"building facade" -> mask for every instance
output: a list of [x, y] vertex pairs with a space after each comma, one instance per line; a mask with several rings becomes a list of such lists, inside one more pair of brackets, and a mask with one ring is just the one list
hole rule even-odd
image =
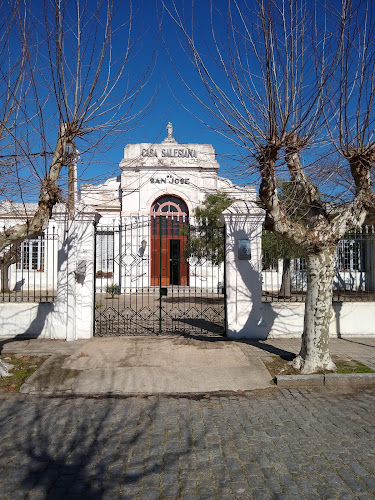
[[148, 143], [128, 144], [124, 150], [124, 157], [120, 163], [121, 174], [99, 185], [82, 185], [80, 199], [81, 204], [90, 206], [102, 216], [97, 227], [96, 262], [97, 287], [106, 287], [111, 283], [125, 290], [130, 287], [165, 286], [192, 286], [216, 289], [223, 280], [223, 269], [215, 269], [206, 262], [201, 264], [185, 258], [183, 253], [189, 227], [193, 225], [196, 206], [202, 205], [206, 195], [220, 191], [225, 193], [235, 200], [241, 199], [250, 203], [255, 202], [256, 192], [254, 187], [244, 189], [235, 185], [229, 180], [218, 176], [219, 164], [216, 159], [214, 147], [207, 144], [180, 144], [173, 137], [172, 125], [168, 123], [168, 136], [159, 144]]
[[[305, 269], [302, 257], [294, 259], [292, 269], [292, 297], [278, 302], [283, 263], [279, 253], [269, 255], [262, 231], [264, 211], [257, 205], [255, 187], [240, 188], [218, 174], [219, 167], [213, 146], [205, 144], [180, 144], [174, 139], [172, 125], [168, 124], [168, 136], [160, 143], [127, 144], [118, 175], [98, 185], [83, 185], [78, 193], [74, 219], [68, 219], [65, 205], [56, 206], [44, 234], [11, 247], [12, 259], [5, 258], [8, 248], [1, 254], [0, 336], [23, 335], [67, 339], [90, 338], [93, 334], [116, 335], [179, 332], [224, 335], [235, 338], [299, 337], [303, 329], [305, 282]], [[332, 308], [331, 335], [374, 335], [374, 321], [369, 319], [365, 330], [361, 317], [375, 318], [373, 283], [375, 230], [366, 228], [360, 237], [347, 238], [339, 244], [337, 252], [337, 282], [343, 290]], [[195, 212], [208, 194], [223, 191], [234, 201], [223, 214], [226, 230], [218, 244], [223, 245], [225, 265], [189, 255], [185, 250], [191, 230], [195, 225]], [[3, 228], [22, 222], [33, 215], [37, 205], [10, 202], [5, 200], [0, 203], [0, 222]]]

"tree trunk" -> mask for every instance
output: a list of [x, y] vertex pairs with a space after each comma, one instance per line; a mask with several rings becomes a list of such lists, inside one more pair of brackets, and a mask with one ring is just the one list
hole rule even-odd
[[311, 254], [306, 257], [307, 265], [307, 290], [305, 306], [304, 326], [301, 349], [299, 355], [293, 360], [293, 366], [301, 370], [301, 373], [314, 373], [321, 369], [332, 370], [336, 368], [331, 358], [328, 345], [329, 337], [329, 326], [332, 313], [332, 289], [334, 273], [334, 253], [328, 249], [318, 254]]
[[13, 368], [13, 365], [3, 362], [5, 361], [0, 360], [0, 377], [10, 376], [12, 375], [8, 372]]
[[9, 291], [9, 270], [10, 264], [4, 263], [3, 264], [1, 268], [1, 292], [4, 293], [8, 293]]
[[290, 258], [284, 258], [283, 261], [283, 266], [282, 279], [281, 286], [279, 292], [279, 296], [282, 297], [286, 298], [290, 298], [291, 294], [291, 285], [290, 266], [291, 262]]

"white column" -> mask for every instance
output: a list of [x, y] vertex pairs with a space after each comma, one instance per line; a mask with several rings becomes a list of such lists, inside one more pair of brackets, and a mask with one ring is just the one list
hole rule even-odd
[[71, 341], [76, 339], [76, 320], [77, 306], [76, 287], [75, 272], [77, 265], [77, 234], [76, 230], [77, 220], [67, 220], [67, 239], [66, 243], [67, 257], [67, 275], [66, 279], [67, 283], [67, 307], [66, 330], [66, 340]]
[[93, 337], [95, 287], [94, 266], [95, 244], [94, 223], [98, 216], [91, 208], [87, 207], [77, 214], [74, 220], [67, 220], [66, 212], [59, 217], [59, 238], [57, 295], [53, 315], [50, 327], [52, 338], [64, 338], [68, 341]]
[[[227, 336], [231, 338], [241, 338], [264, 339], [267, 335], [267, 325], [264, 319], [264, 311], [262, 301], [262, 277], [261, 273], [262, 265], [261, 242], [262, 226], [266, 213], [253, 202], [237, 201], [222, 213], [226, 228], [226, 289], [227, 311]], [[250, 254], [247, 259], [245, 253], [239, 254], [241, 241], [246, 249], [246, 240], [249, 240]]]
[[49, 336], [56, 339], [67, 339], [67, 332], [68, 278], [68, 264], [69, 250], [68, 235], [69, 237], [67, 214], [65, 206], [60, 205], [55, 208], [53, 218], [56, 224], [56, 239], [55, 244], [57, 244], [57, 283], [56, 298], [54, 304], [53, 312], [50, 316], [50, 322], [48, 326]]
[[74, 253], [71, 260], [73, 263], [70, 267], [69, 281], [71, 285], [68, 289], [68, 316], [70, 316], [69, 311], [72, 311], [71, 317], [67, 318], [71, 325], [67, 331], [67, 340], [87, 339], [93, 337], [94, 325], [95, 287], [94, 265], [95, 247], [95, 235], [94, 222], [96, 222], [99, 216], [91, 209], [87, 208], [78, 214], [73, 222], [74, 235], [72, 239], [72, 249]]

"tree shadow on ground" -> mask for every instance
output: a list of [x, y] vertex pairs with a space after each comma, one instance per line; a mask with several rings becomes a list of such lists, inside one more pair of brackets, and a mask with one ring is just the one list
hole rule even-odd
[[280, 357], [285, 360], [290, 360], [294, 359], [297, 353], [296, 353], [280, 348], [267, 344], [261, 341], [253, 340], [242, 339], [241, 341], [244, 343], [251, 345], [269, 353]]
[[357, 340], [350, 339], [339, 336], [338, 338], [341, 340], [348, 342], [353, 343], [360, 345], [361, 345], [375, 349], [375, 345], [367, 344], [369, 343], [360, 342]]
[[[92, 499], [115, 498], [121, 494], [128, 498], [135, 498], [146, 482], [149, 488], [158, 492], [162, 470], [169, 469], [174, 470], [190, 451], [192, 446], [191, 438], [186, 439], [183, 447], [164, 447], [166, 418], [156, 398], [152, 401], [146, 398], [129, 398], [125, 400], [110, 398], [97, 399], [83, 398], [29, 398], [17, 397], [7, 405], [6, 414], [0, 420], [2, 431], [2, 454], [7, 460], [3, 473], [2, 493], [6, 498], [17, 492], [17, 496], [28, 495], [54, 500], [58, 498], [88, 498]], [[178, 436], [181, 431], [181, 423], [177, 422], [172, 431]], [[5, 464], [0, 462], [0, 468]]]
[[182, 333], [188, 335], [195, 332], [201, 330], [200, 335], [203, 336], [205, 335], [208, 336], [213, 334], [218, 336], [225, 337], [225, 329], [224, 325], [217, 322], [207, 320], [203, 318], [173, 318], [173, 320], [176, 324], [176, 331], [180, 330], [176, 323], [182, 323], [187, 325], [191, 327], [191, 329], [181, 329]]
[[27, 341], [33, 339], [35, 339], [39, 337], [39, 335], [33, 335], [22, 333], [24, 334], [19, 334], [12, 337], [7, 338], [3, 339], [0, 340], [0, 354], [2, 354], [3, 349], [5, 345], [21, 341]]

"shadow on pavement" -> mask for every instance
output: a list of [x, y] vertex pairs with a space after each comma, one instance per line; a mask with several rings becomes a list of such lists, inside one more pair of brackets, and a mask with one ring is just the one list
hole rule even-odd
[[271, 354], [279, 356], [283, 359], [289, 361], [293, 359], [296, 355], [298, 353], [296, 353], [267, 344], [261, 341], [253, 340], [248, 340], [244, 339], [239, 341], [241, 342], [252, 345], [258, 348]]
[[13, 467], [10, 463], [7, 468], [7, 479], [2, 486], [2, 495], [9, 497], [16, 487], [17, 495], [28, 495], [54, 500], [58, 498], [79, 498], [102, 499], [104, 494], [109, 498], [117, 498], [121, 489], [126, 498], [135, 498], [146, 478], [150, 483], [150, 488], [158, 487], [160, 474], [164, 468], [175, 469], [186, 454], [190, 453], [193, 445], [192, 436], [185, 440], [185, 446], [176, 450], [163, 449], [164, 435], [152, 436], [156, 421], [160, 427], [165, 416], [158, 408], [158, 401], [152, 402], [145, 400], [132, 401], [130, 398], [120, 405], [117, 400], [99, 399], [67, 399], [48, 399], [42, 404], [36, 400], [30, 405], [15, 400], [7, 416], [0, 418], [3, 435], [7, 436], [7, 443], [2, 451], [6, 454], [17, 450], [17, 462]]
[[344, 338], [340, 336], [339, 339], [347, 342], [354, 343], [360, 345], [361, 345], [375, 349], [375, 345], [367, 344], [368, 343], [359, 342], [355, 340], [347, 339], [349, 338]]

